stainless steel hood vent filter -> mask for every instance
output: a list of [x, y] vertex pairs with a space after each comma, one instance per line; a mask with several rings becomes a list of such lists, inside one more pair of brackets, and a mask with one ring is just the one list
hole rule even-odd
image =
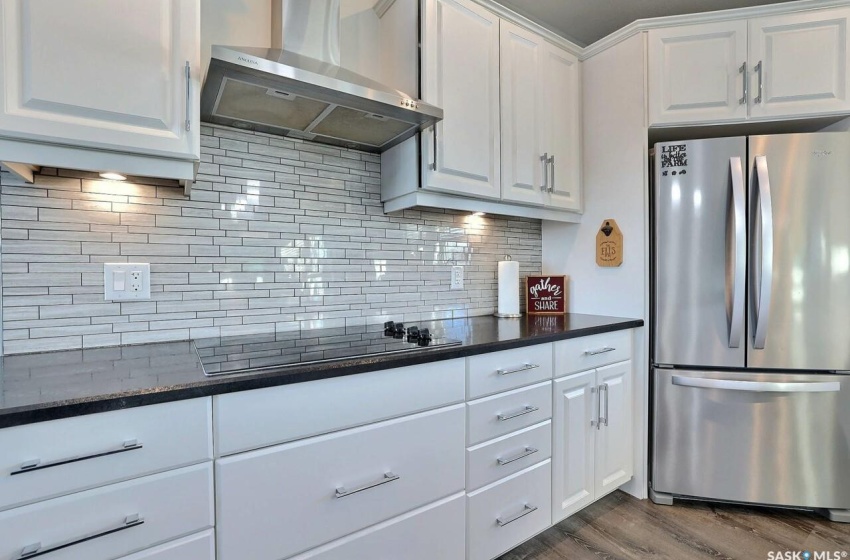
[[396, 90], [339, 67], [339, 0], [274, 0], [273, 7], [273, 37], [279, 37], [281, 48], [265, 49], [214, 46], [207, 78], [202, 92], [201, 115], [205, 121], [378, 153], [385, 151], [442, 119], [442, 110]]

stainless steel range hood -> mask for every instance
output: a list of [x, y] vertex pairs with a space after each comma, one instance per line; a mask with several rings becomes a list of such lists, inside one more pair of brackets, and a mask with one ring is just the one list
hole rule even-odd
[[201, 97], [201, 117], [204, 121], [378, 153], [385, 151], [442, 119], [443, 111], [416, 98], [339, 67], [339, 0], [274, 0], [272, 6], [272, 36], [276, 39], [272, 49], [213, 46], [210, 66]]

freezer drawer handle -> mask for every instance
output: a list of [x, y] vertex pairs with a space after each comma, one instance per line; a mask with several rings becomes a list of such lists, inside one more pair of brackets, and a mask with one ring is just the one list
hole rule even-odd
[[143, 445], [135, 439], [125, 441], [120, 447], [109, 450], [84, 456], [80, 456], [42, 463], [40, 459], [36, 459], [24, 462], [20, 466], [17, 470], [11, 472], [10, 475], [17, 475], [36, 471], [73, 463], [135, 450], [142, 449]]
[[810, 393], [839, 392], [841, 388], [840, 382], [767, 382], [745, 381], [722, 379], [694, 378], [674, 375], [671, 380], [674, 385], [699, 388], [754, 392], [789, 393]]
[[585, 353], [586, 355], [591, 356], [597, 355], [609, 352], [615, 351], [617, 349], [613, 347], [603, 347], [605, 348], [601, 348], [592, 350], [586, 350]]
[[506, 375], [536, 369], [540, 367], [538, 364], [525, 363], [523, 366], [513, 369], [499, 369], [495, 372], [499, 375]]
[[23, 560], [38, 557], [70, 547], [79, 544], [142, 525], [146, 521], [138, 514], [133, 514], [125, 517], [122, 523], [109, 529], [64, 542], [50, 547], [44, 548], [40, 542], [29, 545], [23, 548], [20, 554], [15, 560]]
[[386, 472], [380, 480], [365, 485], [350, 491], [345, 489], [345, 487], [336, 488], [335, 494], [335, 498], [342, 498], [348, 496], [373, 488], [401, 479], [400, 477], [390, 472]]
[[497, 417], [498, 421], [504, 421], [519, 417], [539, 410], [539, 407], [530, 406], [526, 405], [522, 411], [507, 415], [502, 414], [498, 414]]
[[514, 462], [534, 454], [540, 450], [532, 447], [525, 447], [524, 451], [517, 455], [508, 459], [497, 458], [497, 462], [499, 466], [503, 466]]
[[499, 527], [503, 527], [533, 512], [537, 510], [538, 508], [534, 506], [530, 506], [526, 503], [522, 511], [510, 517], [506, 518], [497, 518], [496, 522]]

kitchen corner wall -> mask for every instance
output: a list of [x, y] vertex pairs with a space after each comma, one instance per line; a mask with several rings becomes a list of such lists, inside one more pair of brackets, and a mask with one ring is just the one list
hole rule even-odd
[[[496, 305], [496, 262], [508, 253], [521, 264], [521, 277], [541, 271], [541, 222], [536, 220], [471, 215], [449, 211], [421, 210], [385, 216], [380, 203], [380, 156], [228, 128], [202, 127], [202, 164], [190, 198], [184, 197], [182, 189], [166, 182], [141, 179], [124, 183], [101, 180], [91, 173], [46, 168], [30, 186], [3, 169], [0, 175], [2, 215], [2, 293], [4, 349], [5, 354], [311, 328], [351, 326], [394, 320], [415, 321], [492, 313]], [[120, 303], [103, 301], [103, 262], [151, 262], [151, 301]], [[465, 290], [449, 291], [452, 264], [465, 265]]]

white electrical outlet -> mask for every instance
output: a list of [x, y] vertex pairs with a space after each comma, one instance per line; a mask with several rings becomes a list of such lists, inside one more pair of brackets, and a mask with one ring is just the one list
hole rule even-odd
[[458, 265], [452, 266], [451, 273], [451, 283], [450, 290], [458, 290], [463, 289], [464, 281], [463, 266]]
[[108, 301], [127, 301], [150, 300], [150, 265], [146, 263], [104, 263], [104, 298]]

